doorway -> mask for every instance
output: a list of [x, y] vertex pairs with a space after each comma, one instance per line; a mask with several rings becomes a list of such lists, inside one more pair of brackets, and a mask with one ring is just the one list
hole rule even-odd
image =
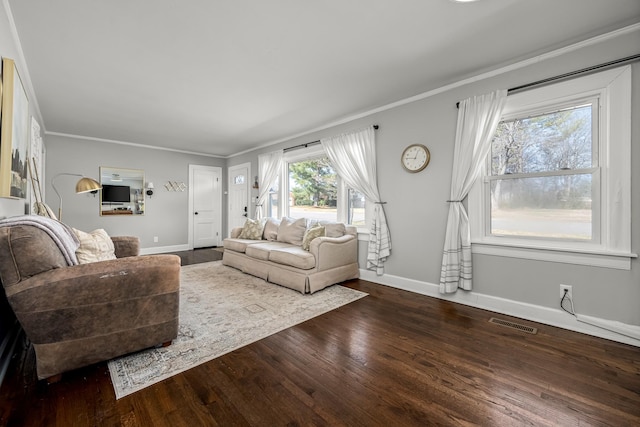
[[250, 179], [250, 163], [245, 163], [228, 168], [228, 177], [229, 181], [228, 186], [229, 191], [228, 206], [228, 232], [230, 233], [233, 228], [238, 227], [242, 227], [249, 216]]
[[222, 169], [218, 167], [195, 165], [189, 165], [189, 245], [190, 249], [217, 246], [221, 246], [222, 208]]

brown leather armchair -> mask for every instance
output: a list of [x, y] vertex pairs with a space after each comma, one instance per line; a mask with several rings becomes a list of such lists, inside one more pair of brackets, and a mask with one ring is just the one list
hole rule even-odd
[[44, 230], [28, 225], [0, 226], [0, 277], [8, 300], [27, 337], [35, 349], [38, 379], [57, 377], [64, 372], [157, 345], [170, 343], [177, 336], [179, 303], [180, 257], [173, 255], [159, 255], [139, 256], [139, 239], [129, 237], [112, 237], [118, 259], [70, 266], [53, 238]]

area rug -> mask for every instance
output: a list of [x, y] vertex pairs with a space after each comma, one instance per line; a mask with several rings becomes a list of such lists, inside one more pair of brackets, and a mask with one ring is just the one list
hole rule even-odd
[[112, 360], [108, 365], [117, 400], [172, 376], [256, 341], [366, 296], [363, 292], [337, 285], [329, 287], [310, 295], [303, 295], [296, 291], [273, 284], [223, 265], [221, 260], [181, 267], [179, 330], [178, 336], [170, 346], [150, 349]]

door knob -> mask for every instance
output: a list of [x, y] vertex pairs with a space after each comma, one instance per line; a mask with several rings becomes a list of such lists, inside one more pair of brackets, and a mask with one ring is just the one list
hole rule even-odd
[[198, 215], [198, 212], [193, 213], [196, 215]]

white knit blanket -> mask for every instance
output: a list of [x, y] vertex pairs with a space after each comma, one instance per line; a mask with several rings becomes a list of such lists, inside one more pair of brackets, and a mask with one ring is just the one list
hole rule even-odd
[[0, 227], [8, 227], [18, 225], [24, 225], [36, 227], [44, 231], [49, 235], [59, 248], [69, 266], [79, 264], [75, 253], [80, 244], [78, 238], [70, 227], [56, 220], [41, 216], [35, 215], [24, 215], [20, 216], [10, 217], [0, 221]]

